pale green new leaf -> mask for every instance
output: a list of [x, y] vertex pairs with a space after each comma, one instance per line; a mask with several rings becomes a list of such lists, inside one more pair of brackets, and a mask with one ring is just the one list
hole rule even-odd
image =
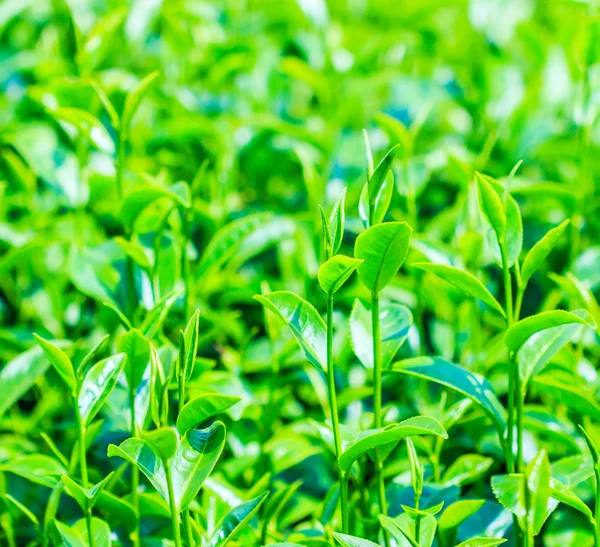
[[135, 88], [127, 95], [124, 106], [121, 118], [121, 131], [128, 132], [133, 118], [139, 107], [144, 97], [147, 93], [160, 74], [160, 71], [154, 71], [141, 80]]
[[460, 500], [453, 503], [445, 509], [439, 518], [438, 525], [440, 532], [446, 532], [457, 527], [468, 518], [478, 512], [485, 503], [485, 500], [481, 499], [471, 499], [467, 500]]
[[64, 487], [68, 494], [75, 499], [84, 512], [94, 507], [107, 484], [112, 478], [115, 472], [110, 472], [103, 480], [89, 488], [85, 489], [67, 475], [63, 475], [61, 479]]
[[119, 375], [123, 369], [127, 359], [126, 354], [121, 353], [105, 359], [92, 366], [84, 378], [79, 392], [77, 398], [79, 413], [83, 423], [86, 427], [92, 421], [99, 411], [117, 382]]
[[188, 322], [184, 332], [184, 369], [184, 370], [179, 373], [184, 375], [186, 381], [189, 381], [192, 375], [196, 358], [198, 345], [199, 329], [199, 315], [200, 311], [196, 310]]
[[586, 310], [576, 310], [573, 312], [569, 312], [562, 310], [553, 310], [530, 316], [517, 322], [508, 329], [504, 338], [506, 344], [510, 351], [518, 351], [521, 346], [534, 334], [543, 330], [555, 327], [562, 325], [575, 323], [590, 326], [592, 329], [596, 327], [594, 320]]
[[506, 228], [506, 216], [501, 198], [497, 193], [488, 180], [479, 173], [476, 172], [476, 181], [478, 190], [479, 202], [481, 210], [484, 215], [492, 227], [499, 241], [503, 241]]
[[460, 543], [455, 547], [495, 547], [502, 544], [508, 540], [501, 538], [491, 538], [475, 537]]
[[396, 442], [410, 436], [417, 435], [435, 435], [442, 438], [447, 438], [447, 433], [440, 423], [436, 419], [426, 416], [416, 416], [399, 423], [375, 430], [369, 430], [364, 432], [347, 448], [342, 453], [339, 458], [339, 463], [340, 467], [344, 472], [348, 472], [351, 468], [353, 464], [359, 457], [372, 449], [392, 442]]
[[317, 311], [311, 304], [292, 292], [286, 291], [278, 291], [263, 295], [255, 295], [254, 298], [281, 318], [289, 328], [309, 361], [319, 368], [325, 371], [327, 367], [326, 325]]
[[48, 456], [40, 454], [29, 454], [14, 458], [0, 465], [0, 471], [12, 473], [28, 480], [34, 483], [51, 488], [55, 487], [61, 476], [67, 473], [64, 466], [56, 460]]
[[337, 542], [344, 547], [379, 547], [379, 545], [368, 540], [345, 534], [334, 532], [333, 535]]
[[318, 273], [318, 280], [321, 287], [327, 294], [333, 294], [339, 290], [361, 263], [361, 260], [342, 255], [335, 255], [320, 266]]
[[41, 347], [46, 356], [72, 393], [75, 393], [77, 389], [77, 381], [74, 368], [68, 356], [56, 345], [35, 334], [34, 335], [35, 339]]
[[[381, 361], [383, 370], [387, 368], [404, 342], [413, 323], [412, 313], [404, 306], [394, 303], [381, 303], [379, 313], [381, 339]], [[373, 369], [373, 348], [371, 311], [364, 306], [361, 300], [356, 299], [350, 316], [350, 333], [353, 350], [363, 366], [369, 369]]]
[[269, 494], [269, 492], [266, 492], [261, 495], [247, 502], [241, 504], [234, 508], [226, 514], [216, 528], [209, 541], [209, 547], [223, 547], [229, 543], [254, 517]]
[[164, 426], [150, 431], [141, 432], [142, 439], [148, 444], [161, 461], [166, 462], [171, 459], [177, 450], [179, 439], [177, 433], [174, 428], [168, 426]]
[[180, 411], [177, 420], [177, 429], [181, 435], [185, 434], [188, 430], [196, 427], [207, 420], [223, 412], [241, 400], [241, 397], [223, 395], [216, 393], [205, 393], [187, 402]]
[[358, 236], [355, 243], [355, 257], [364, 261], [358, 268], [358, 275], [363, 283], [371, 291], [378, 292], [388, 284], [403, 264], [408, 252], [410, 237], [413, 229], [404, 222], [388, 222], [372, 226]]

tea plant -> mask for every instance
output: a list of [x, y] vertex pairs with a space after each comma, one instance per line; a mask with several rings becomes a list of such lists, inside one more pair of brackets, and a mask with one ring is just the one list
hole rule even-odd
[[597, 73], [600, 56], [595, 2], [471, 1], [462, 3], [316, 0], [281, 2], [5, 0], [0, 8], [0, 544], [9, 546], [372, 547], [600, 546], [599, 263]]

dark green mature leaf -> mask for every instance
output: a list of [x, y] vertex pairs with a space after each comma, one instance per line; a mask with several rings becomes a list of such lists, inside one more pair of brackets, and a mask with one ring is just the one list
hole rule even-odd
[[408, 252], [410, 236], [413, 230], [404, 222], [387, 222], [382, 224], [374, 225], [358, 236], [355, 245], [355, 257], [364, 261], [358, 268], [358, 274], [361, 280], [370, 291], [378, 292], [388, 284], [403, 264]]
[[573, 312], [569, 312], [561, 310], [554, 310], [534, 315], [521, 320], [508, 329], [505, 335], [505, 342], [510, 351], [518, 351], [521, 346], [534, 334], [544, 330], [562, 325], [575, 323], [596, 328], [595, 322], [587, 310], [576, 310]]
[[521, 285], [526, 286], [532, 276], [547, 258], [554, 248], [569, 224], [570, 220], [566, 220], [558, 226], [548, 231], [528, 252], [523, 262], [521, 270]]
[[127, 354], [121, 353], [98, 362], [90, 369], [83, 380], [80, 390], [77, 397], [79, 412], [83, 423], [86, 427], [92, 421], [99, 411], [117, 382], [119, 376], [125, 365], [127, 358]]
[[182, 407], [177, 418], [177, 428], [180, 434], [185, 434], [188, 430], [196, 427], [205, 421], [223, 412], [241, 400], [241, 397], [221, 395], [216, 393], [205, 393], [191, 400]]
[[427, 263], [411, 263], [412, 266], [437, 276], [451, 284], [470, 296], [480, 300], [487, 304], [492, 308], [505, 317], [505, 313], [503, 308], [482, 283], [470, 273], [448, 265]]
[[[50, 365], [50, 361], [40, 347], [34, 347], [21, 354], [6, 364], [0, 371], [0, 383], [3, 387], [3, 395], [0, 399], [0, 417], [32, 387], [40, 376], [44, 374]], [[57, 345], [64, 345], [64, 342], [56, 342]]]
[[51, 488], [55, 486], [62, 475], [66, 474], [66, 470], [63, 465], [51, 457], [40, 454], [32, 454], [18, 457], [0, 465], [0, 471], [9, 472], [24, 478], [34, 483]]
[[358, 259], [353, 258], [342, 255], [336, 255], [321, 265], [318, 271], [318, 279], [321, 287], [327, 294], [333, 294], [339, 290], [352, 274], [360, 265], [362, 261]]
[[419, 357], [394, 363], [390, 372], [407, 374], [438, 383], [454, 390], [468, 397], [481, 407], [491, 419], [502, 436], [506, 427], [505, 412], [490, 383], [484, 378], [441, 358]]
[[[412, 314], [408, 308], [399, 304], [391, 303], [383, 303], [380, 308], [381, 356], [382, 369], [386, 369], [395, 356], [398, 350], [405, 340], [413, 323]], [[373, 369], [373, 361], [372, 320], [370, 311], [365, 307], [361, 301], [356, 299], [350, 317], [350, 331], [352, 345], [355, 353], [365, 368]]]
[[125, 196], [121, 208], [120, 215], [123, 221], [126, 225], [131, 227], [143, 210], [156, 200], [164, 198], [170, 199], [174, 204], [187, 208], [191, 207], [191, 200], [189, 186], [184, 182], [179, 182], [167, 188], [156, 186], [144, 186], [136, 187]]
[[72, 393], [75, 393], [77, 389], [77, 381], [74, 368], [68, 356], [56, 345], [44, 339], [36, 334], [34, 334], [35, 339], [41, 347], [44, 353]]
[[269, 494], [269, 492], [266, 492], [261, 495], [247, 502], [241, 504], [230, 511], [223, 518], [216, 528], [209, 541], [209, 547], [223, 547], [237, 535], [254, 517]]
[[401, 440], [407, 437], [415, 435], [425, 435], [432, 434], [443, 438], [447, 438], [447, 434], [445, 430], [439, 422], [433, 418], [424, 416], [417, 416], [396, 424], [375, 430], [369, 430], [364, 432], [347, 448], [343, 452], [340, 456], [339, 461], [340, 468], [345, 472], [349, 471], [356, 460], [362, 455], [376, 447]]
[[317, 311], [311, 304], [295, 294], [288, 291], [278, 291], [263, 295], [257, 295], [253, 297], [266, 307], [281, 317], [281, 318], [289, 328], [309, 361], [322, 370], [327, 370], [326, 339], [326, 325]]

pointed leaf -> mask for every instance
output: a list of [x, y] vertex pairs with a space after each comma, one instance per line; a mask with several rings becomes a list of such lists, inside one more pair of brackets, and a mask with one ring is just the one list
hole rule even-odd
[[528, 491], [529, 490], [527, 519], [528, 525], [533, 535], [538, 535], [548, 515], [547, 510], [548, 503], [551, 495], [551, 488], [550, 486], [551, 474], [550, 464], [545, 450], [541, 450], [538, 454], [528, 465], [525, 472]]
[[379, 545], [368, 540], [345, 534], [334, 532], [333, 535], [337, 542], [344, 547], [379, 547]]
[[459, 526], [465, 520], [479, 511], [485, 503], [485, 500], [481, 499], [475, 499], [473, 500], [460, 500], [453, 503], [447, 507], [441, 515], [438, 522], [438, 526], [441, 533], [451, 530]]
[[209, 547], [223, 547], [231, 540], [235, 537], [237, 533], [252, 520], [270, 492], [266, 492], [261, 495], [249, 501], [239, 505], [226, 514], [216, 528], [209, 541]]
[[121, 127], [122, 131], [128, 132], [133, 118], [139, 107], [143, 99], [160, 74], [159, 70], [149, 74], [139, 82], [137, 86], [127, 95], [121, 118]]
[[329, 294], [333, 294], [338, 291], [357, 268], [358, 268], [362, 261], [358, 259], [348, 257], [344, 255], [335, 255], [324, 263], [318, 270], [318, 279], [322, 289]]
[[394, 363], [390, 371], [414, 376], [443, 385], [468, 397], [481, 407], [491, 419], [501, 435], [505, 431], [506, 425], [504, 410], [491, 385], [486, 379], [480, 376], [441, 358], [435, 357], [419, 357]]
[[117, 382], [119, 376], [125, 365], [127, 358], [126, 354], [120, 353], [99, 362], [90, 369], [84, 379], [78, 397], [78, 405], [79, 411], [82, 421], [85, 426], [89, 425], [99, 411]]
[[341, 245], [343, 239], [345, 226], [345, 204], [346, 188], [344, 188], [333, 209], [330, 215], [328, 223], [328, 231], [331, 247], [331, 252], [334, 256], [338, 251]]
[[376, 430], [365, 431], [351, 446], [342, 452], [339, 459], [339, 464], [342, 471], [347, 472], [350, 470], [353, 464], [359, 457], [373, 448], [403, 439], [410, 436], [432, 434], [443, 438], [447, 438], [447, 434], [445, 430], [438, 421], [433, 418], [424, 416], [417, 416], [394, 425], [389, 426]]
[[482, 283], [482, 282], [471, 274], [467, 272], [454, 267], [440, 264], [424, 263], [413, 263], [412, 266], [437, 276], [456, 287], [468, 295], [485, 303], [505, 317], [505, 313], [503, 308]]
[[463, 542], [455, 547], [495, 547], [502, 544], [508, 540], [501, 538], [488, 538], [478, 537], [476, 538], [472, 538]]
[[326, 325], [317, 311], [311, 304], [295, 294], [288, 291], [278, 291], [263, 295], [257, 295], [253, 297], [266, 307], [281, 317], [281, 318], [289, 328], [309, 361], [319, 368], [325, 371], [327, 367], [326, 342]]
[[589, 326], [595, 329], [596, 325], [593, 319], [586, 310], [577, 310], [570, 312], [560, 310], [544, 312], [526, 318], [519, 321], [507, 330], [504, 339], [510, 351], [516, 351], [534, 334], [543, 330], [555, 327], [562, 325], [575, 323]]
[[[381, 357], [382, 368], [385, 370], [389, 365], [405, 340], [413, 323], [412, 313], [404, 306], [394, 303], [382, 303], [380, 307]], [[366, 308], [360, 300], [356, 298], [350, 317], [350, 331], [353, 350], [363, 366], [369, 369], [373, 369], [373, 356], [372, 323], [371, 311]]]
[[127, 355], [125, 370], [128, 385], [131, 389], [135, 389], [139, 385], [150, 362], [150, 344], [147, 338], [137, 329], [133, 329], [120, 335], [117, 339], [117, 350]]
[[492, 186], [480, 173], [476, 173], [476, 180], [478, 191], [480, 209], [492, 227], [499, 241], [503, 241], [506, 227], [506, 217], [502, 201]]
[[532, 276], [539, 268], [549, 255], [554, 248], [568, 226], [570, 221], [566, 220], [558, 226], [548, 231], [528, 252], [523, 262], [521, 270], [521, 285], [526, 286]]
[[223, 412], [241, 400], [241, 397], [221, 395], [216, 393], [205, 393], [191, 400], [183, 406], [177, 418], [177, 429], [181, 435], [185, 434], [188, 430], [196, 427], [205, 421]]
[[47, 358], [64, 381], [68, 388], [74, 393], [77, 388], [77, 380], [75, 374], [74, 368], [68, 356], [58, 347], [52, 343], [35, 334], [34, 336]]
[[199, 310], [196, 310], [190, 319], [184, 331], [184, 346], [185, 348], [184, 365], [183, 375], [188, 382], [192, 375], [195, 363], [198, 345], [199, 327]]
[[410, 237], [412, 230], [405, 222], [389, 222], [372, 226], [358, 236], [355, 245], [355, 257], [364, 261], [358, 268], [358, 274], [362, 281], [369, 290], [378, 292], [388, 284], [403, 264], [408, 252]]
[[62, 475], [66, 474], [66, 470], [63, 465], [51, 457], [40, 454], [32, 454], [18, 457], [0, 465], [0, 471], [12, 473], [24, 478], [34, 483], [51, 488], [55, 487], [58, 481]]
[[400, 145], [395, 145], [385, 155], [375, 169], [373, 173], [369, 178], [368, 184], [369, 192], [369, 197], [372, 201], [376, 199], [380, 192], [384, 182], [391, 168], [393, 160]]

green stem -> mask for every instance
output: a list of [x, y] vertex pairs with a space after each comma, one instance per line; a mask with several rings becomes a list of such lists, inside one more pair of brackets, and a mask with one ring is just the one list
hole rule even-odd
[[166, 478], [168, 490], [173, 536], [176, 547], [182, 547], [182, 543], [181, 538], [179, 522], [179, 514], [176, 507], [174, 491], [170, 467], [169, 462], [165, 460], [164, 465]]
[[[508, 473], [514, 473], [514, 455], [513, 451], [514, 445], [515, 406], [516, 372], [513, 360], [509, 357], [509, 362], [508, 411], [508, 429], [506, 454]], [[512, 280], [510, 274], [505, 244], [501, 241], [500, 245], [502, 262], [505, 299], [505, 309], [507, 324], [507, 328], [513, 325], [513, 317]]]
[[117, 132], [117, 150], [116, 173], [116, 180], [117, 194], [120, 202], [123, 198], [123, 173], [124, 169], [125, 149], [125, 139], [122, 130], [119, 129]]
[[595, 547], [600, 547], [600, 469], [598, 469], [596, 462], [595, 466], [595, 510], [594, 515], [595, 519], [594, 526], [594, 542]]
[[[382, 428], [382, 381], [381, 358], [381, 342], [380, 329], [379, 306], [379, 295], [376, 289], [371, 294], [372, 308], [371, 312], [372, 324], [373, 348], [373, 374], [374, 396], [374, 428]], [[375, 467], [380, 514], [387, 515], [387, 506], [385, 494], [385, 487], [383, 475], [383, 463], [380, 456], [379, 450], [375, 448]], [[386, 547], [389, 546], [389, 537], [384, 529], [384, 540]]]
[[524, 395], [522, 392], [522, 384], [518, 368], [518, 364], [513, 353], [511, 357], [511, 362], [510, 366], [514, 369], [515, 383], [516, 415], [517, 445], [517, 458], [516, 467], [518, 473], [523, 473], [524, 469], [523, 452], [523, 438], [524, 406]]
[[187, 318], [189, 313], [190, 305], [190, 298], [189, 265], [187, 254], [187, 247], [189, 239], [189, 228], [188, 211], [184, 210], [182, 217], [182, 227], [183, 237], [181, 257], [181, 274], [184, 285], [184, 317]]
[[191, 522], [190, 510], [186, 509], [183, 514], [184, 526], [186, 538], [189, 547], [194, 547], [195, 545]]
[[[85, 426], [82, 421], [76, 398], [73, 398], [74, 407], [78, 431], [78, 439], [79, 457], [80, 471], [82, 487], [87, 490], [89, 486], [86, 453], [86, 433]], [[90, 547], [94, 547], [94, 539], [92, 529], [92, 513], [91, 509], [88, 505], [85, 509], [85, 517], [89, 543]]]
[[[417, 514], [416, 520], [415, 523], [415, 540], [417, 544], [420, 544], [420, 535], [421, 523], [421, 519], [420, 515]], [[420, 506], [420, 495], [415, 494], [415, 509], [419, 510]]]
[[344, 475], [339, 465], [339, 459], [342, 453], [342, 446], [335, 383], [335, 375], [333, 355], [333, 293], [329, 293], [327, 300], [327, 374], [328, 394], [335, 446], [336, 464], [338, 471], [338, 476], [340, 492], [340, 501], [342, 521], [342, 533], [348, 533], [348, 515], [347, 484], [344, 488], [345, 479]]
[[[133, 543], [135, 547], [139, 547], [140, 543], [140, 537], [141, 533], [140, 528], [139, 499], [139, 495], [138, 491], [139, 487], [139, 470], [136, 465], [132, 465], [131, 470], [131, 495], [132, 503], [136, 516], [136, 520], [132, 538]], [[136, 438], [137, 434], [135, 403], [135, 389], [131, 386], [129, 386], [129, 400], [131, 416], [131, 436]]]

